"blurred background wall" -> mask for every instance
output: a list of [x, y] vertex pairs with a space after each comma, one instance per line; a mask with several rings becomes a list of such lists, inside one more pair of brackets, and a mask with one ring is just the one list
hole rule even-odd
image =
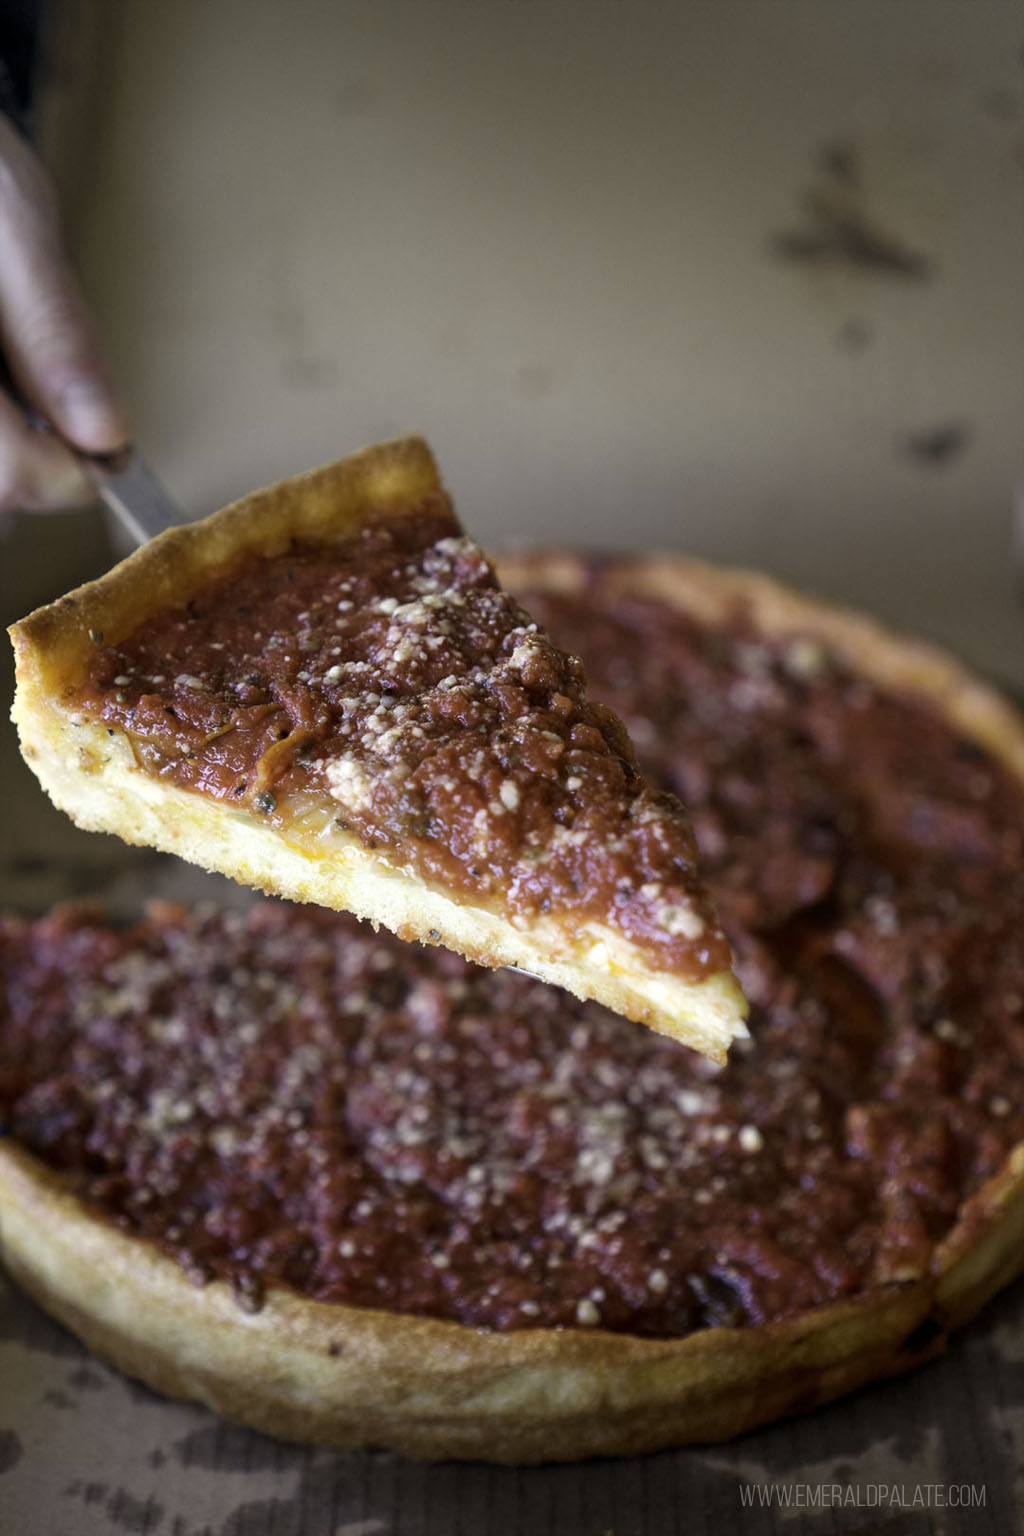
[[[759, 566], [939, 637], [987, 669], [1024, 684], [1024, 637], [1008, 555], [1011, 499], [1024, 454], [1024, 12], [999, 0], [508, 0], [66, 0], [49, 54], [50, 86], [41, 137], [61, 186], [71, 238], [146, 453], [191, 514], [372, 439], [418, 428], [429, 435], [469, 527], [490, 545], [543, 541], [680, 549]], [[21, 533], [33, 599], [55, 593], [51, 528]]]

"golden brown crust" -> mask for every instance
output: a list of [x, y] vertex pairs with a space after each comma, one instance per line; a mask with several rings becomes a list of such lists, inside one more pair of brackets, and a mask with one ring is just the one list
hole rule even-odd
[[640, 1453], [678, 1444], [724, 1440], [787, 1413], [817, 1406], [870, 1381], [901, 1372], [942, 1351], [950, 1330], [961, 1325], [1020, 1267], [1024, 1223], [1024, 1152], [1018, 1147], [1005, 1171], [968, 1204], [960, 1228], [985, 1235], [951, 1263], [919, 1281], [887, 1286], [863, 1298], [818, 1307], [761, 1328], [707, 1330], [677, 1341], [647, 1340], [596, 1331], [540, 1330], [498, 1335], [452, 1323], [312, 1302], [277, 1287], [261, 1312], [243, 1313], [222, 1281], [197, 1290], [177, 1266], [150, 1244], [123, 1234], [66, 1192], [57, 1176], [21, 1148], [0, 1145], [0, 1258], [29, 1293], [102, 1356], [159, 1391], [205, 1403], [228, 1417], [279, 1437], [350, 1447], [384, 1446], [429, 1459], [456, 1457], [514, 1463]]
[[177, 604], [229, 566], [242, 548], [272, 556], [286, 551], [291, 538], [338, 537], [362, 527], [368, 507], [387, 507], [396, 515], [415, 512], [425, 497], [442, 489], [436, 463], [426, 443], [416, 436], [368, 447], [341, 460], [311, 470], [244, 497], [199, 522], [172, 528], [143, 545], [102, 577], [35, 611], [11, 628], [16, 653], [28, 652], [50, 687], [63, 687], [92, 654], [91, 632], [100, 634], [108, 645], [124, 638], [155, 610]]
[[[221, 1282], [196, 1291], [170, 1260], [91, 1214], [35, 1158], [0, 1142], [0, 1255], [26, 1288], [103, 1355], [160, 1390], [201, 1400], [238, 1420], [277, 1435], [344, 1446], [387, 1445], [416, 1456], [473, 1458], [521, 1463], [640, 1452], [688, 1442], [723, 1440], [784, 1414], [823, 1403], [870, 1381], [899, 1372], [943, 1350], [949, 1331], [967, 1322], [991, 1295], [1024, 1267], [1024, 1146], [1016, 1147], [1001, 1172], [967, 1202], [924, 1277], [799, 1314], [766, 1327], [710, 1330], [676, 1341], [652, 1341], [596, 1331], [559, 1330], [493, 1334], [448, 1323], [314, 1303], [277, 1288], [260, 1315], [242, 1314]], [[663, 558], [632, 562], [604, 579], [716, 619], [740, 603], [768, 633], [819, 636], [866, 676], [935, 702], [961, 731], [983, 744], [1024, 784], [1024, 727], [998, 696], [932, 648], [894, 637], [863, 618], [798, 597], [766, 579]], [[572, 559], [540, 557], [504, 561], [503, 574], [512, 585], [582, 584], [587, 570]]]
[[67, 702], [95, 649], [91, 634], [117, 644], [151, 613], [180, 602], [221, 573], [245, 549], [272, 555], [286, 550], [292, 538], [346, 536], [385, 506], [394, 516], [415, 515], [425, 497], [441, 489], [434, 459], [420, 438], [377, 446], [245, 498], [195, 525], [173, 529], [144, 546], [107, 574], [12, 626], [18, 682], [13, 712], [25, 756], [54, 802], [87, 830], [112, 832], [129, 842], [154, 846], [273, 894], [349, 912], [385, 926], [403, 938], [442, 944], [485, 966], [516, 965], [583, 998], [594, 998], [622, 1015], [663, 1031], [722, 1063], [732, 1039], [745, 1035], [746, 1003], [731, 971], [719, 972], [697, 982], [652, 967], [643, 950], [606, 926], [564, 912], [515, 922], [497, 901], [472, 901], [391, 862], [336, 826], [337, 805], [326, 798], [283, 834], [249, 808], [228, 805], [156, 778], [141, 768], [127, 736], [77, 713]]

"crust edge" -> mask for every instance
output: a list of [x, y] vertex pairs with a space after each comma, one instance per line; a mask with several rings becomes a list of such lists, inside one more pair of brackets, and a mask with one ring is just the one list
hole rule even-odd
[[373, 445], [244, 496], [202, 519], [171, 528], [130, 553], [108, 573], [39, 608], [8, 629], [19, 661], [28, 655], [51, 687], [61, 688], [65, 674], [91, 652], [90, 630], [102, 634], [106, 643], [116, 643], [130, 633], [153, 608], [179, 603], [230, 563], [241, 548], [272, 555], [285, 551], [292, 536], [312, 538], [359, 529], [367, 505], [386, 505], [397, 513], [413, 511], [424, 497], [444, 490], [430, 446], [419, 436], [410, 436]]
[[983, 1243], [939, 1272], [850, 1301], [834, 1302], [757, 1329], [711, 1329], [674, 1342], [559, 1329], [496, 1334], [448, 1322], [324, 1304], [275, 1287], [257, 1315], [241, 1312], [223, 1281], [197, 1290], [156, 1246], [124, 1235], [67, 1191], [58, 1177], [21, 1147], [0, 1146], [0, 1256], [22, 1287], [101, 1356], [160, 1392], [197, 1401], [249, 1427], [283, 1438], [348, 1448], [387, 1447], [427, 1460], [462, 1458], [514, 1464], [643, 1453], [679, 1444], [720, 1442], [783, 1415], [819, 1406], [874, 1380], [897, 1374], [943, 1352], [951, 1329], [961, 1326], [1023, 1264], [1019, 1239], [1024, 1226], [1024, 1148], [1016, 1149], [1006, 1169], [970, 1201], [962, 1221], [987, 1223]]

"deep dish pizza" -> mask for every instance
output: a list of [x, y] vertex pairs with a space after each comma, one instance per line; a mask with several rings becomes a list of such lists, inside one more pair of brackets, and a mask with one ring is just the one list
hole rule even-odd
[[532, 1462], [722, 1438], [925, 1359], [1020, 1267], [1024, 1218], [1024, 734], [1012, 710], [938, 654], [754, 578], [668, 559], [607, 562], [541, 557], [505, 564], [502, 575], [559, 643], [584, 656], [594, 692], [625, 720], [651, 784], [684, 795], [751, 1008], [750, 1031], [721, 1069], [665, 1038], [526, 978], [475, 969], [442, 950], [411, 947], [326, 913], [269, 904], [244, 917], [161, 909], [123, 933], [81, 911], [5, 928], [8, 1012], [0, 1033], [0, 1244], [12, 1274], [102, 1354], [161, 1390], [195, 1397], [242, 1421], [284, 1436], [397, 1447], [414, 1454]]

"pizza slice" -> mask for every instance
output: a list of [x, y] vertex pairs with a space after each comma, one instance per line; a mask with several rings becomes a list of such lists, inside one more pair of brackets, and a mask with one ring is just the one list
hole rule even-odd
[[355, 913], [410, 939], [445, 945], [484, 965], [518, 967], [678, 1038], [719, 1061], [746, 1026], [727, 941], [696, 871], [696, 847], [680, 802], [645, 785], [621, 721], [587, 696], [581, 662], [560, 651], [505, 591], [479, 548], [463, 535], [426, 444], [410, 439], [376, 447], [245, 498], [197, 524], [173, 529], [137, 551], [104, 576], [13, 626], [19, 677], [14, 710], [24, 754], [53, 800], [81, 825], [174, 853], [274, 894]]

